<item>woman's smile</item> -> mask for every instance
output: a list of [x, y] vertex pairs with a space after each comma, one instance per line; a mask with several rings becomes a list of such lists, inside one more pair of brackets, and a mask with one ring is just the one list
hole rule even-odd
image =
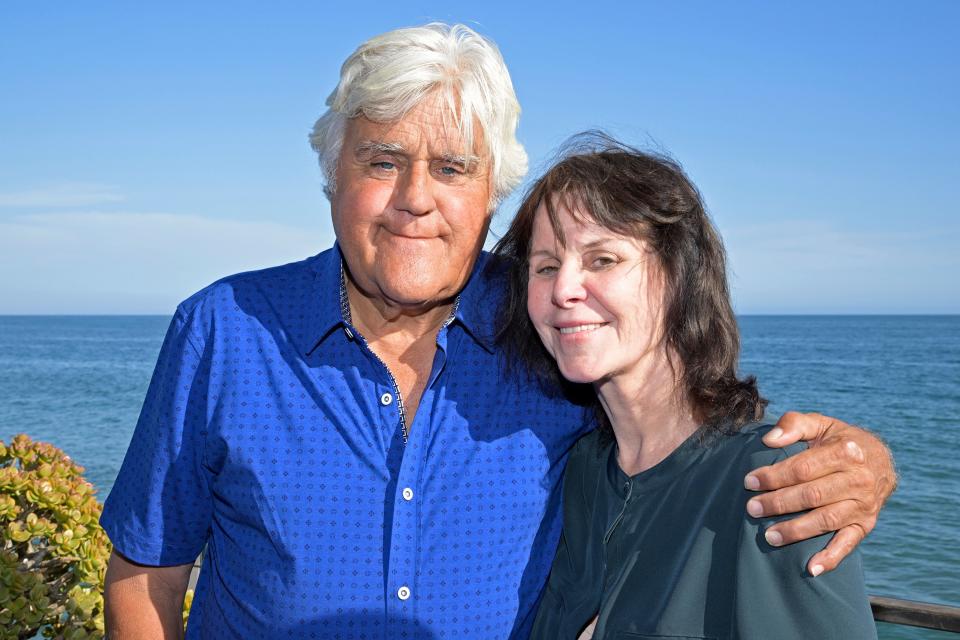
[[575, 334], [585, 332], [591, 332], [606, 325], [608, 323], [593, 323], [589, 324], [580, 324], [572, 326], [568, 326], [556, 327], [562, 335]]

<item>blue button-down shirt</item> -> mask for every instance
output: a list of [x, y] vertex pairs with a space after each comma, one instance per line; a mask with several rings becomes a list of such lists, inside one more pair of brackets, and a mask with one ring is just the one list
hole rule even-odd
[[340, 303], [341, 255], [336, 247], [306, 261], [225, 278], [181, 303], [168, 331], [132, 442], [101, 521], [120, 554], [146, 565], [189, 564], [207, 546], [188, 627], [188, 638], [525, 638], [560, 535], [559, 486], [567, 452], [586, 427], [585, 411], [545, 392], [521, 376], [508, 375], [490, 333], [503, 284], [478, 262], [450, 323], [439, 331], [433, 366], [405, 445], [397, 396], [389, 372], [344, 315]]

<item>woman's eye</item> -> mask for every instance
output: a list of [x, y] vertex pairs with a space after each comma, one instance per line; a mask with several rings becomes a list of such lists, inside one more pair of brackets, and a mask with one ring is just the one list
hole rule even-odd
[[591, 265], [593, 268], [600, 269], [606, 268], [612, 266], [617, 263], [616, 259], [610, 256], [597, 256], [591, 260]]
[[545, 265], [537, 267], [533, 272], [538, 275], [552, 275], [558, 270], [556, 266], [552, 265]]

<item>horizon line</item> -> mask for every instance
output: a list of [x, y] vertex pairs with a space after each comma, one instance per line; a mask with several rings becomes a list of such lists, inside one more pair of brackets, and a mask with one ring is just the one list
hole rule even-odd
[[[956, 312], [751, 312], [735, 313], [736, 317], [751, 316], [759, 316], [782, 317], [786, 316], [805, 317], [923, 317], [953, 317], [960, 316], [960, 311]], [[125, 317], [172, 317], [174, 312], [169, 313], [0, 313], [0, 318], [55, 318], [86, 317], [90, 318]]]

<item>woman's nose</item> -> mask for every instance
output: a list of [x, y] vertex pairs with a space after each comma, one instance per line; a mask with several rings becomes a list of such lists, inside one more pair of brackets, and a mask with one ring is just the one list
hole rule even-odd
[[577, 302], [581, 302], [585, 299], [587, 294], [584, 284], [582, 271], [571, 264], [561, 266], [557, 273], [554, 283], [553, 292], [553, 302], [556, 306], [563, 307], [567, 307]]

